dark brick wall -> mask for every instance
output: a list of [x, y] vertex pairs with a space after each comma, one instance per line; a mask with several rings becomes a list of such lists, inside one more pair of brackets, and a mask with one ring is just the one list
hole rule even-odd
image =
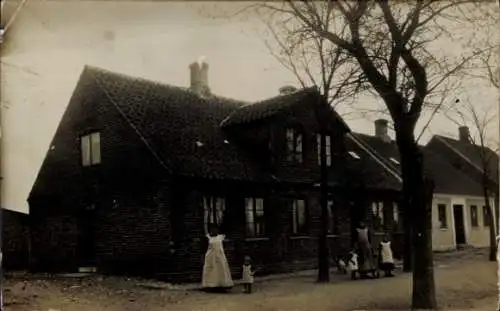
[[[144, 262], [143, 267], [159, 266], [148, 257], [164, 256], [165, 246], [168, 242], [169, 228], [168, 224], [170, 197], [169, 184], [159, 180], [168, 180], [169, 176], [128, 122], [113, 105], [112, 101], [91, 76], [87, 75], [78, 84], [59, 125], [29, 198], [33, 241], [38, 241], [32, 251], [33, 267], [37, 269], [66, 270], [76, 268], [81, 262], [78, 244], [78, 223], [82, 210], [91, 205], [96, 205], [96, 227], [101, 231], [97, 233], [97, 261], [104, 270], [110, 270], [110, 266], [132, 266], [128, 262]], [[92, 131], [99, 131], [101, 135], [101, 164], [91, 167], [81, 166], [80, 136]], [[118, 257], [122, 258], [121, 263], [111, 264]], [[118, 207], [113, 210], [113, 200], [118, 201]], [[134, 249], [133, 245], [138, 245], [144, 249]], [[137, 256], [139, 252], [144, 252], [144, 256]]]
[[111, 196], [115, 202], [110, 202], [99, 211], [97, 223], [97, 242], [96, 248], [98, 268], [105, 273], [151, 276], [159, 272], [170, 270], [170, 243], [171, 233], [170, 210], [170, 183], [161, 183], [157, 189], [152, 186], [149, 191], [123, 193], [117, 193]]
[[1, 210], [2, 216], [2, 245], [3, 259], [2, 266], [8, 270], [23, 270], [28, 268], [29, 264], [29, 232], [28, 215], [21, 213], [4, 209]]
[[[203, 195], [221, 196], [226, 198], [226, 213], [223, 228], [226, 235], [225, 250], [234, 278], [241, 278], [241, 265], [245, 255], [251, 256], [255, 264], [259, 269], [259, 274], [265, 274], [291, 271], [299, 269], [307, 269], [316, 267], [318, 239], [321, 217], [320, 219], [319, 193], [317, 189], [300, 187], [265, 187], [260, 185], [214, 182], [210, 183], [183, 181], [191, 186], [193, 190], [176, 191], [175, 203], [184, 208], [173, 211], [176, 215], [171, 219], [176, 219], [172, 235], [176, 245], [174, 254], [171, 261], [174, 268], [171, 272], [159, 273], [160, 278], [171, 281], [200, 281], [207, 243], [203, 230], [203, 213], [200, 201]], [[257, 238], [245, 237], [244, 198], [252, 196], [264, 198], [264, 203], [266, 222], [266, 236]], [[338, 255], [342, 256], [346, 254], [350, 246], [349, 209], [342, 205], [338, 206], [338, 219], [340, 235], [329, 237], [332, 259]], [[291, 230], [292, 210], [286, 200], [293, 197], [306, 200], [310, 218], [309, 225], [309, 234], [302, 236], [293, 236]], [[179, 188], [186, 189], [183, 185], [176, 183]]]

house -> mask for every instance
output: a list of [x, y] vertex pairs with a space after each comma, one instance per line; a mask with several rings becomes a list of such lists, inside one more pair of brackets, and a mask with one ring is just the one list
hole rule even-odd
[[[208, 64], [193, 63], [190, 67], [191, 84], [189, 88], [176, 87], [128, 76], [89, 66], [85, 67], [55, 134], [28, 199], [31, 218], [31, 266], [35, 271], [73, 271], [83, 267], [95, 268], [102, 273], [138, 275], [174, 281], [199, 281], [206, 244], [205, 231], [209, 223], [217, 223], [226, 234], [225, 250], [233, 273], [238, 273], [244, 255], [250, 255], [263, 274], [309, 268], [316, 266], [318, 238], [321, 218], [319, 180], [318, 137], [325, 134], [329, 187], [329, 242], [332, 255], [345, 253], [352, 245], [353, 221], [358, 219], [385, 175], [376, 174], [374, 182], [366, 184], [365, 150], [346, 152], [345, 138], [350, 129], [314, 88], [296, 90], [290, 87], [281, 88], [279, 96], [253, 103], [247, 103], [211, 94], [208, 82]], [[355, 180], [346, 176], [362, 176]]]
[[29, 231], [29, 215], [9, 209], [2, 208], [1, 212], [2, 244], [1, 242], [2, 260], [2, 268], [9, 270], [24, 270], [29, 268], [29, 252], [30, 248]]
[[[499, 174], [498, 176], [499, 160], [498, 155], [488, 147], [483, 148], [471, 141], [471, 135], [467, 126], [461, 126], [458, 130], [459, 134], [457, 139], [447, 137], [439, 135], [434, 135], [425, 147], [438, 153], [452, 166], [466, 175], [480, 185], [486, 185], [492, 198], [490, 205], [495, 211], [494, 216], [495, 224], [498, 216]], [[470, 208], [468, 212], [475, 216], [471, 223], [472, 231], [471, 229], [470, 243], [479, 246], [489, 246], [489, 231], [488, 218], [490, 214], [484, 203], [476, 201]], [[482, 190], [480, 197], [484, 198], [484, 190]]]
[[[483, 193], [480, 183], [475, 180], [449, 163], [444, 156], [427, 147], [421, 147], [424, 157], [424, 174], [434, 181], [434, 193], [432, 207], [432, 221], [433, 227], [432, 231], [433, 247], [435, 251], [454, 249], [463, 244], [479, 247], [489, 246], [489, 237], [486, 229], [478, 229], [485, 226], [484, 217], [481, 213], [484, 205]], [[388, 135], [388, 121], [381, 119], [375, 122], [375, 135], [368, 135], [356, 133], [351, 134], [373, 152], [374, 156], [378, 157], [386, 169], [399, 175], [401, 174], [400, 159], [398, 148]]]

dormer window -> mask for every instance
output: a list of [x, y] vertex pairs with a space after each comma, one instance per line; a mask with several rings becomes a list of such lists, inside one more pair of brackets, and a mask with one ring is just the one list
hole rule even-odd
[[360, 156], [354, 151], [349, 151], [349, 153], [348, 151], [349, 155], [355, 159], [360, 159]]
[[286, 142], [287, 160], [291, 162], [302, 163], [303, 161], [303, 148], [302, 141], [303, 143], [303, 138], [302, 134], [295, 129], [290, 128], [286, 130]]
[[399, 162], [399, 161], [392, 157], [390, 157], [390, 161], [397, 165], [401, 164]]
[[[331, 166], [332, 160], [332, 153], [331, 140], [331, 136], [329, 135], [325, 135], [325, 144], [326, 164], [327, 166]], [[317, 145], [318, 165], [321, 165], [321, 134], [317, 134]]]
[[101, 160], [100, 132], [94, 132], [89, 134], [81, 136], [80, 140], [81, 144], [81, 158], [83, 166], [90, 166], [100, 164]]

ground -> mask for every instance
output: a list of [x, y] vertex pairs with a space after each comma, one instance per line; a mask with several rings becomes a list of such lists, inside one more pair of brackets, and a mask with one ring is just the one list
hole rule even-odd
[[[170, 286], [149, 281], [111, 277], [88, 277], [84, 278], [27, 276], [8, 278], [5, 283], [5, 297], [6, 311], [85, 311], [89, 310], [112, 311], [167, 310], [190, 311], [275, 311], [288, 310], [292, 311], [311, 310], [409, 310], [411, 294], [411, 275], [400, 273], [394, 278], [351, 281], [347, 277], [333, 274], [331, 284], [316, 284], [314, 272], [304, 272], [298, 275], [270, 278], [256, 281], [254, 293], [250, 295], [242, 294], [240, 286], [236, 286], [230, 294], [209, 294], [183, 287]], [[487, 252], [470, 250], [457, 253], [437, 254], [435, 258], [435, 267], [438, 303], [442, 309], [465, 310], [495, 310], [497, 293], [496, 280], [496, 263], [487, 261]]]

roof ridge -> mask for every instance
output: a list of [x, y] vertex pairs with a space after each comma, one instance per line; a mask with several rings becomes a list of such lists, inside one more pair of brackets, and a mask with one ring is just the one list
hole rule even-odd
[[[199, 95], [187, 86], [180, 86], [167, 83], [139, 76], [134, 76], [132, 75], [114, 71], [100, 67], [89, 65], [85, 65], [83, 70], [91, 73], [96, 72], [101, 74], [110, 75], [119, 78], [125, 79], [131, 81], [135, 81], [152, 84], [154, 86], [164, 87], [169, 88], [175, 89], [196, 95]], [[211, 93], [207, 98], [217, 99], [229, 101], [232, 101], [243, 104], [247, 104], [249, 102], [241, 100], [220, 95]]]

